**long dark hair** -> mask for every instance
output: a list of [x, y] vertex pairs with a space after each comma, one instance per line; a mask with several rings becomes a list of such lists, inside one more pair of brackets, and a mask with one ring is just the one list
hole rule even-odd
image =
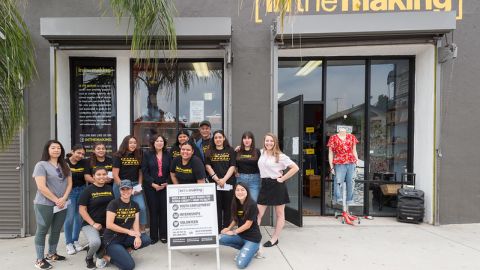
[[116, 151], [115, 156], [119, 158], [124, 157], [129, 150], [128, 151], [129, 140], [132, 138], [136, 140], [137, 142], [137, 147], [134, 151], [133, 153], [135, 158], [141, 163], [142, 159], [142, 152], [138, 147], [138, 140], [132, 135], [127, 135], [122, 141], [117, 152]]
[[156, 149], [154, 145], [156, 140], [160, 137], [161, 138], [163, 139], [164, 143], [164, 145], [162, 149], [162, 153], [166, 152], [167, 142], [166, 138], [163, 135], [157, 134], [153, 136], [150, 142], [150, 149], [154, 152], [156, 153]]
[[85, 153], [86, 151], [85, 147], [81, 144], [76, 144], [72, 147], [71, 148], [71, 152], [70, 152], [66, 154], [66, 158], [70, 158], [73, 155], [72, 152], [76, 152], [75, 151], [83, 149]]
[[247, 195], [244, 202], [243, 207], [239, 199], [238, 200], [235, 194], [234, 195], [232, 201], [231, 208], [231, 212], [232, 220], [236, 222], [237, 226], [239, 223], [238, 216], [237, 212], [239, 208], [243, 208], [243, 220], [249, 213], [250, 205], [256, 203], [251, 199], [250, 192], [248, 185], [242, 182], [238, 182], [240, 183], [237, 183], [234, 189], [234, 193], [235, 191], [237, 186], [242, 186], [247, 191]]
[[49, 147], [54, 143], [60, 145], [61, 151], [61, 153], [57, 161], [60, 166], [63, 175], [66, 176], [70, 174], [70, 169], [68, 165], [65, 160], [65, 151], [63, 145], [57, 140], [51, 140], [47, 141], [43, 148], [42, 156], [41, 157], [41, 161], [47, 161], [47, 163], [50, 159], [49, 151]]
[[240, 149], [237, 155], [237, 159], [239, 159], [243, 153], [244, 155], [245, 151], [246, 153], [245, 146], [243, 143], [243, 139], [247, 138], [251, 138], [252, 139], [252, 143], [250, 147], [250, 151], [253, 151], [252, 159], [257, 159], [257, 152], [255, 146], [255, 139], [253, 134], [251, 131], [247, 131], [242, 134], [240, 145]]
[[96, 142], [95, 142], [93, 146], [93, 150], [90, 157], [90, 167], [94, 168], [95, 166], [96, 168], [97, 158], [97, 157], [95, 153], [95, 148], [98, 146], [103, 145], [106, 149], [106, 144], [104, 142], [98, 141]]
[[212, 135], [211, 139], [210, 140], [210, 144], [209, 148], [205, 154], [206, 157], [210, 157], [211, 153], [216, 150], [216, 146], [214, 140], [215, 135], [217, 134], [221, 134], [224, 138], [223, 146], [224, 150], [226, 150], [231, 147], [225, 135], [223, 130], [216, 130]]
[[189, 134], [187, 130], [184, 130], [182, 129], [177, 133], [175, 145], [176, 146], [180, 147], [180, 143], [179, 142], [178, 137], [183, 134], [188, 136], [189, 138], [189, 142], [190, 140], [191, 139]]

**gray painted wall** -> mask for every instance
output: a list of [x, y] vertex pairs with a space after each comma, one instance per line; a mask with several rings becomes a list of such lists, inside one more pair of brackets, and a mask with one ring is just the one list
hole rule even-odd
[[[480, 114], [480, 81], [479, 77], [480, 71], [480, 1], [464, 1], [464, 15], [463, 20], [457, 22], [457, 29], [454, 33], [454, 41], [458, 46], [458, 59], [442, 64], [442, 127], [441, 148], [443, 156], [439, 161], [438, 181], [439, 185], [439, 220], [441, 224], [480, 222], [480, 171], [480, 154], [477, 135], [480, 131], [480, 122], [477, 118]], [[451, 34], [448, 39], [451, 41]]]
[[[86, 0], [78, 1], [70, 0], [66, 1], [62, 0], [43, 0], [41, 1], [28, 1], [25, 9], [22, 7], [19, 8], [30, 30], [35, 45], [38, 74], [38, 78], [29, 88], [27, 92], [27, 100], [28, 104], [27, 113], [28, 120], [26, 130], [26, 136], [27, 146], [25, 150], [27, 164], [26, 165], [27, 170], [25, 174], [26, 180], [29, 185], [29, 198], [27, 202], [29, 204], [29, 225], [26, 233], [34, 234], [36, 226], [32, 203], [35, 196], [36, 186], [31, 176], [36, 162], [40, 159], [42, 149], [46, 141], [52, 138], [50, 132], [50, 108], [55, 105], [50, 103], [50, 46], [47, 40], [40, 36], [40, 17], [80, 17], [98, 16], [102, 13], [98, 12], [99, 0]], [[58, 128], [62, 128], [60, 123]]]
[[[480, 222], [480, 187], [478, 163], [480, 154], [476, 145], [477, 135], [480, 131], [480, 122], [474, 118], [480, 114], [480, 107], [476, 104], [480, 99], [478, 75], [480, 72], [479, 49], [480, 2], [474, 1], [464, 1], [464, 19], [458, 22], [458, 29], [455, 33], [455, 41], [459, 47], [459, 55], [455, 61], [444, 64], [442, 80], [443, 92], [442, 120], [443, 124], [441, 145], [443, 156], [439, 162], [439, 208], [440, 224], [452, 223]], [[176, 5], [178, 15], [183, 17], [210, 16], [232, 17], [233, 33], [232, 99], [233, 131], [233, 145], [238, 144], [243, 131], [250, 130], [257, 135], [257, 145], [261, 145], [262, 135], [270, 129], [270, 30], [273, 15], [262, 16], [264, 24], [255, 24], [252, 15], [252, 1], [222, 0], [203, 0], [191, 1], [177, 0]], [[36, 188], [31, 178], [33, 167], [40, 157], [43, 144], [50, 138], [50, 96], [50, 83], [49, 44], [39, 33], [39, 21], [41, 17], [79, 17], [100, 16], [99, 0], [44, 0], [40, 1], [28, 1], [26, 9], [21, 8], [36, 45], [36, 51], [39, 76], [27, 92], [28, 105], [27, 146], [26, 150], [27, 164], [26, 180], [30, 185], [30, 197], [28, 203], [32, 202]], [[35, 225], [32, 207], [30, 207], [30, 224], [28, 233], [34, 233]], [[243, 7], [238, 6], [243, 1]]]

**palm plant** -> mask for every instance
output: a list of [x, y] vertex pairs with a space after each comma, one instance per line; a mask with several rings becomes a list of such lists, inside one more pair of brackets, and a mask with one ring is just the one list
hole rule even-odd
[[23, 91], [29, 84], [36, 75], [34, 47], [27, 27], [18, 11], [15, 0], [1, 0], [0, 5], [0, 37], [0, 149], [5, 149], [9, 144], [14, 136], [18, 133], [19, 129], [24, 122], [24, 112]]
[[[110, 5], [115, 16], [119, 19], [124, 16], [129, 16], [129, 28], [133, 23], [133, 30], [131, 44], [131, 50], [136, 60], [136, 65], [141, 63], [154, 67], [153, 70], [157, 70], [161, 60], [160, 58], [166, 58], [158, 56], [161, 50], [166, 49], [175, 52], [177, 47], [176, 34], [174, 22], [173, 18], [176, 11], [172, 0], [110, 0]], [[170, 59], [174, 60], [174, 57]]]

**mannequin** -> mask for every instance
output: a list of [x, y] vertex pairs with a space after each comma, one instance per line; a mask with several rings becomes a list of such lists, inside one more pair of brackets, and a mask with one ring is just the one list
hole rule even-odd
[[353, 179], [358, 159], [356, 148], [358, 141], [354, 135], [348, 133], [344, 127], [338, 127], [338, 134], [331, 136], [327, 145], [329, 148], [329, 163], [331, 172], [334, 177], [334, 198], [337, 203], [342, 202], [342, 212], [341, 216], [346, 224], [353, 225], [353, 222], [359, 218], [350, 214], [347, 207], [353, 202]]

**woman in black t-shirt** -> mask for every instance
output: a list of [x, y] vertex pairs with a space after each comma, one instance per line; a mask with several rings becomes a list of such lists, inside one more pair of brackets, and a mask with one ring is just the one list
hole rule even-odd
[[235, 151], [230, 146], [222, 130], [218, 130], [213, 133], [213, 138], [212, 143], [206, 153], [205, 164], [206, 169], [211, 178], [217, 183], [217, 207], [218, 229], [222, 228], [228, 225], [231, 221], [230, 208], [233, 196], [233, 188], [236, 183], [235, 175]]
[[252, 198], [256, 203], [260, 189], [261, 182], [258, 165], [258, 161], [261, 154], [259, 149], [255, 148], [255, 141], [253, 133], [249, 131], [243, 133], [241, 141], [240, 148], [236, 155], [237, 178], [237, 182], [241, 182], [246, 183], [249, 188], [250, 194]]
[[67, 208], [67, 215], [64, 224], [64, 229], [67, 254], [72, 255], [79, 251], [83, 250], [83, 246], [78, 243], [82, 220], [79, 213], [78, 206], [78, 201], [82, 192], [85, 188], [87, 182], [93, 182], [92, 178], [86, 174], [89, 170], [88, 164], [84, 158], [85, 153], [85, 149], [82, 145], [78, 144], [72, 147], [70, 152], [67, 156], [66, 161], [70, 168], [72, 176], [72, 190], [69, 195], [69, 199], [70, 203]]
[[107, 172], [107, 178], [105, 184], [109, 184], [111, 187], [113, 184], [113, 176], [112, 174], [113, 162], [112, 158], [106, 155], [106, 146], [104, 142], [96, 142], [94, 145], [92, 154], [88, 160], [88, 164], [90, 168], [90, 173], [89, 171], [88, 175], [93, 176], [93, 170], [98, 167], [106, 168]]
[[[96, 167], [93, 171], [93, 184], [88, 186], [81, 194], [79, 202], [79, 212], [84, 221], [82, 225], [82, 230], [88, 241], [89, 248], [86, 257], [87, 268], [95, 268], [95, 264], [93, 260], [93, 256], [100, 248], [101, 244], [101, 240], [100, 236], [102, 235], [106, 225], [106, 208], [110, 201], [114, 199], [112, 188], [111, 186], [106, 184], [107, 178], [107, 170], [102, 167]], [[96, 265], [105, 265], [102, 254], [96, 260], [102, 260], [102, 262], [98, 261]]]
[[177, 157], [173, 160], [170, 169], [170, 173], [171, 179], [173, 184], [186, 184], [205, 183], [206, 174], [205, 173], [205, 168], [201, 159], [195, 156], [194, 155], [195, 148], [194, 144], [190, 142], [187, 142], [180, 146], [180, 150], [181, 156]]
[[[174, 144], [170, 150], [170, 155], [172, 160], [181, 155], [180, 150], [180, 146], [190, 141], [191, 141], [190, 138], [189, 134], [187, 130], [180, 130], [177, 135], [175, 144]], [[200, 151], [197, 146], [193, 144], [194, 148], [194, 156], [196, 156], [202, 159]]]
[[150, 238], [144, 233], [140, 233], [139, 216], [139, 206], [136, 202], [132, 200], [133, 188], [133, 183], [129, 180], [122, 180], [119, 185], [121, 197], [110, 201], [107, 207], [106, 220], [106, 229], [104, 233], [103, 243], [107, 254], [104, 258], [109, 261], [120, 269], [134, 269], [135, 263], [129, 251], [133, 249], [137, 249], [145, 247], [150, 244]]
[[[118, 186], [121, 180], [125, 180], [127, 179], [131, 181], [134, 187], [138, 185], [142, 186], [143, 182], [143, 175], [141, 170], [142, 156], [142, 151], [138, 148], [137, 139], [131, 135], [125, 137], [120, 145], [119, 150], [113, 155], [113, 166], [112, 171], [114, 182], [113, 190], [116, 198], [120, 196]], [[144, 197], [142, 191], [134, 191], [132, 195], [132, 200], [138, 204], [140, 208], [140, 227], [143, 232], [147, 223], [147, 212]]]
[[261, 239], [261, 235], [257, 219], [258, 210], [255, 202], [251, 199], [248, 187], [245, 183], [238, 183], [235, 188], [235, 197], [232, 201], [231, 208], [232, 221], [228, 226], [221, 230], [221, 233], [219, 241], [220, 245], [229, 246], [239, 250], [239, 252], [235, 258], [236, 266], [241, 269], [246, 268], [259, 249]]

